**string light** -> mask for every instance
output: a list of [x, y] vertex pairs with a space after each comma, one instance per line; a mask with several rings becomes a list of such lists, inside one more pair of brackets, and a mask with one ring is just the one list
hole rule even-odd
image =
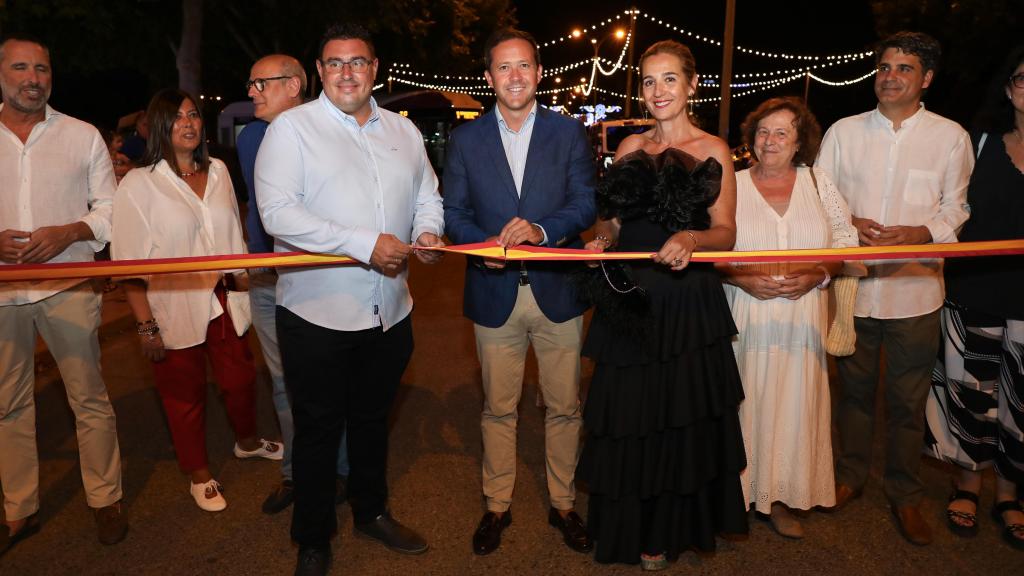
[[[718, 47], [722, 46], [722, 41], [702, 35], [665, 21], [647, 13], [636, 10], [627, 10], [622, 13], [605, 19], [598, 23], [587, 27], [585, 26], [579, 29], [580, 34], [595, 31], [622, 20], [624, 16], [629, 19], [634, 13], [638, 19], [644, 19], [684, 36]], [[837, 55], [801, 55], [752, 49], [738, 45], [734, 48], [741, 53], [768, 58], [779, 59], [813, 61], [841, 59], [859, 59], [874, 55], [871, 51], [850, 53]], [[542, 49], [578, 38], [571, 33], [565, 36], [538, 45]]]

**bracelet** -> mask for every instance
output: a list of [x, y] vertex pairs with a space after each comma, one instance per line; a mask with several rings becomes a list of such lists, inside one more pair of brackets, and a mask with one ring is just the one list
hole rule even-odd
[[825, 266], [821, 265], [817, 265], [815, 268], [822, 270], [824, 272], [825, 276], [824, 280], [816, 287], [820, 290], [825, 290], [830, 284], [831, 280], [831, 276]]
[[137, 333], [141, 336], [147, 336], [152, 337], [160, 332], [159, 324], [158, 326], [154, 320], [153, 322], [146, 326], [141, 326], [137, 327]]
[[699, 244], [693, 232], [689, 230], [683, 230], [683, 232], [687, 233], [690, 237], [693, 242], [693, 247], [690, 252], [694, 252], [698, 249]]
[[156, 324], [156, 320], [152, 318], [141, 322], [136, 322], [136, 326], [139, 327], [143, 327], [152, 324]]

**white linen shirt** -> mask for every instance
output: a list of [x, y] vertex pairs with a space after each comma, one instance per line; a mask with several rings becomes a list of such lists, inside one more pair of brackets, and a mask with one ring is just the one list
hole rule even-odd
[[[883, 225], [926, 226], [936, 244], [957, 242], [957, 232], [969, 216], [966, 192], [974, 161], [968, 134], [957, 123], [925, 110], [923, 104], [915, 114], [902, 122], [898, 131], [878, 109], [839, 120], [826, 133], [815, 165], [828, 173], [848, 203], [854, 217], [870, 218]], [[854, 316], [881, 319], [909, 318], [933, 312], [941, 307], [944, 295], [941, 258], [916, 260], [867, 261], [868, 276], [860, 281]]]
[[409, 119], [378, 107], [371, 97], [371, 115], [363, 127], [351, 116], [337, 109], [322, 92], [319, 99], [282, 112], [270, 125], [258, 152], [255, 170], [255, 190], [260, 213], [266, 232], [275, 238], [275, 252], [300, 251], [351, 256], [363, 265], [279, 269], [276, 302], [310, 323], [337, 331], [356, 331], [382, 326], [385, 331], [408, 316], [412, 308], [405, 266], [396, 276], [386, 276], [368, 266], [378, 235], [388, 232], [407, 244], [425, 232], [443, 235], [443, 207], [437, 191], [438, 181], [429, 162], [421, 133]]
[[[24, 143], [9, 129], [0, 122], [0, 230], [12, 229], [31, 232], [41, 227], [84, 222], [92, 230], [95, 240], [75, 242], [47, 263], [85, 262], [93, 261], [95, 252], [101, 250], [109, 239], [111, 214], [115, 183], [109, 152], [99, 132], [91, 125], [56, 111], [46, 105], [44, 119], [35, 125]], [[34, 303], [80, 283], [83, 279], [66, 279], [0, 283], [0, 306]]]
[[[200, 199], [163, 159], [155, 167], [147, 166], [131, 170], [122, 180], [115, 194], [113, 216], [114, 236], [110, 246], [113, 260], [225, 255], [246, 253], [246, 248], [242, 235], [237, 203], [229, 173], [221, 160], [211, 159], [204, 197]], [[213, 291], [224, 271], [153, 275], [141, 278], [147, 282], [147, 297], [166, 349], [182, 349], [204, 343], [209, 322], [224, 312]]]

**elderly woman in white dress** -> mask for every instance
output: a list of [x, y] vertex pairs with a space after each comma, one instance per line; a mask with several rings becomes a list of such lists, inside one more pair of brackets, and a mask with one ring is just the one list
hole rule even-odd
[[[261, 457], [280, 461], [283, 452], [280, 444], [259, 439], [256, 435], [254, 382], [255, 370], [247, 342], [238, 336], [227, 311], [225, 285], [236, 276], [213, 272], [157, 275], [127, 279], [124, 284], [127, 301], [136, 319], [142, 352], [152, 364], [154, 378], [167, 418], [179, 466], [191, 479], [190, 493], [201, 510], [220, 511], [227, 506], [220, 486], [209, 470], [205, 441], [206, 363], [210, 361], [236, 438], [234, 453], [239, 458]], [[235, 195], [225, 164], [208, 156], [202, 119], [193, 98], [180, 90], [166, 89], [153, 96], [147, 111], [151, 132], [142, 166], [129, 172], [121, 182], [114, 198], [112, 254], [114, 260], [204, 256], [245, 253]]]
[[[733, 345], [746, 397], [739, 410], [748, 464], [741, 478], [746, 499], [760, 515], [768, 514], [775, 530], [785, 537], [802, 538], [803, 526], [790, 510], [833, 506], [835, 500], [830, 428], [830, 406], [825, 340], [827, 328], [827, 285], [840, 270], [842, 262], [720, 264], [726, 292], [739, 334]], [[757, 161], [750, 169], [737, 173], [736, 250], [776, 250], [857, 246], [857, 237], [847, 205], [827, 175], [806, 165], [814, 160], [821, 134], [817, 121], [801, 100], [789, 97], [769, 99], [747, 116], [742, 128], [745, 143], [752, 148]]]

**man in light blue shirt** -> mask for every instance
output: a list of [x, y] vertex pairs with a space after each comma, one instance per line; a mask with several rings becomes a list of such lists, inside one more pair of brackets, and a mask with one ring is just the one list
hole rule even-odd
[[428, 548], [419, 535], [395, 521], [387, 512], [387, 418], [398, 384], [412, 354], [411, 299], [407, 283], [407, 258], [413, 254], [429, 264], [440, 254], [415, 248], [442, 245], [443, 211], [435, 177], [419, 131], [408, 119], [378, 107], [371, 94], [378, 66], [369, 34], [360, 26], [336, 25], [322, 37], [317, 67], [324, 89], [317, 100], [282, 112], [269, 127], [256, 159], [256, 195], [264, 228], [275, 240], [275, 251], [303, 251], [347, 255], [358, 261], [357, 265], [280, 270], [277, 292], [277, 325], [286, 383], [291, 394], [295, 433], [293, 447], [294, 509], [291, 535], [300, 547], [296, 574], [326, 574], [330, 565], [330, 538], [337, 530], [334, 506], [335, 461], [342, 432], [347, 427], [350, 469], [348, 490], [356, 532], [380, 541], [393, 550], [416, 554]]
[[[579, 395], [580, 353], [584, 305], [577, 297], [569, 278], [570, 266], [558, 262], [509, 265], [500, 260], [467, 259], [464, 314], [473, 321], [484, 391], [481, 425], [483, 445], [482, 486], [487, 508], [472, 538], [473, 551], [482, 556], [499, 548], [502, 531], [511, 524], [511, 506], [516, 477], [517, 413], [528, 349], [532, 344], [539, 368], [539, 383], [545, 405], [545, 457], [550, 505], [548, 519], [571, 549], [587, 553], [593, 546], [582, 519], [575, 513], [575, 475], [582, 422]], [[595, 168], [591, 148], [582, 123], [538, 106], [535, 93], [542, 71], [536, 41], [526, 32], [510, 29], [496, 31], [485, 45], [485, 77], [495, 93], [496, 106], [478, 119], [454, 130], [445, 160], [445, 213], [448, 235], [457, 244], [494, 241], [508, 249], [521, 244], [582, 248], [581, 235], [595, 220]]]
[[[246, 218], [249, 253], [273, 252], [273, 239], [264, 231], [256, 201], [254, 176], [256, 157], [268, 126], [281, 112], [302, 104], [306, 86], [306, 74], [301, 65], [295, 58], [282, 54], [270, 54], [253, 63], [246, 85], [249, 97], [253, 100], [255, 119], [239, 133], [236, 144], [243, 177], [248, 191], [249, 207]], [[292, 447], [294, 432], [290, 402], [284, 380], [276, 329], [276, 297], [277, 271], [271, 268], [249, 270], [249, 294], [253, 322], [271, 381], [273, 403], [280, 427], [284, 452], [282, 463], [282, 481], [263, 502], [262, 509], [267, 514], [278, 513], [292, 504], [294, 496], [294, 484], [292, 480]], [[337, 503], [344, 502], [346, 495], [346, 485], [349, 468], [345, 439], [343, 435], [337, 461]]]

